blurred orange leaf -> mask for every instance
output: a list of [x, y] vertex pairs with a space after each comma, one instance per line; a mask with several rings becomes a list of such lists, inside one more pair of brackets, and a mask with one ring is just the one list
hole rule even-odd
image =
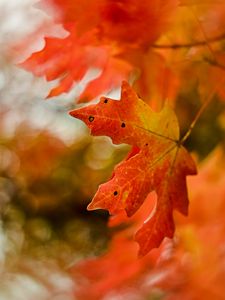
[[[21, 66], [39, 76], [45, 76], [48, 81], [59, 79], [59, 81], [53, 89], [49, 93], [48, 97], [57, 96], [65, 92], [70, 91], [74, 84], [82, 79], [89, 69], [96, 68], [102, 71], [98, 77], [90, 82], [78, 99], [81, 102], [87, 102], [105, 92], [115, 88], [119, 87], [122, 80], [128, 80], [131, 74], [134, 75], [137, 68], [142, 72], [143, 66], [139, 66], [138, 57], [134, 52], [140, 52], [143, 56], [147, 49], [167, 28], [175, 7], [177, 6], [177, 0], [164, 1], [160, 0], [149, 1], [151, 0], [139, 1], [135, 0], [129, 1], [94, 0], [79, 1], [43, 0], [46, 10], [46, 5], [55, 6], [56, 10], [54, 17], [55, 21], [61, 23], [68, 33], [67, 37], [63, 38], [45, 37], [45, 47], [40, 51], [32, 54]], [[130, 60], [130, 56], [135, 56], [135, 59]], [[132, 34], [127, 33], [128, 28]]]

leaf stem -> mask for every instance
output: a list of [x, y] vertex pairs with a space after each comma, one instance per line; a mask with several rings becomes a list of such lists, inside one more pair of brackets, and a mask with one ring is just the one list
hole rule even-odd
[[[215, 87], [211, 93], [208, 96], [203, 104], [200, 108], [196, 115], [195, 115], [194, 119], [191, 123], [188, 130], [178, 143], [181, 145], [187, 140], [190, 135], [192, 131], [195, 126], [196, 123], [201, 116], [204, 111], [209, 104], [212, 100], [215, 93], [215, 91], [217, 87]], [[221, 81], [220, 84], [222, 83]]]

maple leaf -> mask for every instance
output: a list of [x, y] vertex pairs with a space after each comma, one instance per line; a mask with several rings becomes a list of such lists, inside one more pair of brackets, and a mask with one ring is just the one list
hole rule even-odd
[[[79, 97], [78, 102], [87, 102], [107, 91], [113, 88], [119, 88], [121, 80], [128, 80], [131, 74], [138, 68], [140, 72], [144, 71], [137, 61], [129, 61], [128, 57], [135, 51], [139, 51], [144, 55], [148, 47], [168, 28], [177, 5], [177, 0], [151, 0], [140, 1], [134, 0], [130, 1], [92, 0], [79, 1], [75, 0], [42, 0], [43, 9], [47, 11], [49, 6], [52, 7], [53, 18], [56, 23], [60, 23], [69, 34], [64, 38], [50, 37], [45, 37], [45, 45], [43, 49], [33, 54], [21, 65], [22, 67], [38, 76], [45, 76], [48, 81], [58, 79], [56, 85], [49, 93], [48, 98], [60, 95], [71, 90], [76, 83], [80, 81], [91, 68], [96, 68], [102, 71], [100, 75], [90, 82]], [[132, 34], [128, 34], [127, 29], [128, 27]], [[138, 61], [140, 57], [135, 57]]]
[[140, 254], [144, 255], [151, 249], [159, 246], [164, 237], [172, 238], [174, 233], [173, 209], [176, 209], [187, 216], [188, 208], [188, 200], [186, 182], [186, 175], [196, 174], [196, 167], [191, 157], [181, 144], [179, 138], [179, 128], [177, 119], [171, 108], [167, 105], [158, 113], [152, 111], [150, 107], [140, 99], [129, 85], [125, 82], [123, 82], [120, 101], [102, 97], [99, 103], [78, 109], [69, 113], [73, 116], [80, 119], [86, 123], [91, 130], [92, 135], [106, 135], [110, 137], [115, 144], [125, 143], [133, 145], [130, 155], [115, 168], [112, 179], [108, 182], [100, 186], [92, 201], [88, 207], [89, 210], [96, 209], [107, 209], [111, 214], [115, 214], [125, 209], [128, 216], [132, 216], [140, 207], [149, 193], [154, 190], [158, 195], [156, 208], [154, 213], [150, 218], [136, 234], [136, 239], [140, 245]]
[[[174, 13], [178, 6], [178, 0], [145, 0], [141, 1], [137, 0], [86, 0], [82, 1], [74, 0], [42, 0], [46, 5], [55, 6], [57, 13], [54, 17], [57, 21], [61, 21], [66, 29], [68, 24], [73, 22], [77, 27], [77, 33], [81, 35], [95, 28], [97, 29], [98, 33], [97, 35], [100, 43], [116, 42], [124, 44], [129, 44], [148, 45], [157, 39], [163, 31], [167, 28]], [[132, 34], [128, 33], [127, 28], [129, 28]]]
[[27, 70], [32, 72], [37, 76], [45, 76], [48, 81], [59, 79], [59, 81], [53, 89], [49, 92], [48, 98], [60, 95], [64, 92], [69, 92], [75, 83], [80, 81], [84, 77], [88, 70], [92, 68], [101, 70], [101, 74], [96, 78], [90, 81], [79, 98], [79, 102], [86, 102], [94, 98], [103, 92], [119, 86], [122, 80], [128, 78], [133, 68], [130, 64], [122, 59], [113, 56], [111, 52], [115, 53], [116, 51], [104, 46], [98, 47], [95, 46], [95, 37], [92, 31], [85, 34], [81, 37], [77, 36], [76, 28], [71, 24], [66, 27], [71, 32], [69, 36], [63, 39], [59, 38], [45, 38], [45, 47], [38, 52], [32, 54], [21, 66]]

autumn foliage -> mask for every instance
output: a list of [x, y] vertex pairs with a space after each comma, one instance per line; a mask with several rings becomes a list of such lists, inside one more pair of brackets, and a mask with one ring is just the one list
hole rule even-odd
[[[108, 248], [103, 255], [81, 260], [69, 268], [78, 288], [74, 291], [75, 299], [170, 299], [223, 299], [225, 291], [223, 282], [225, 274], [224, 239], [224, 207], [225, 185], [224, 177], [225, 81], [225, 2], [208, 0], [147, 0], [143, 1], [133, 0], [42, 0], [38, 8], [50, 14], [54, 23], [62, 26], [66, 33], [64, 37], [43, 36], [44, 44], [42, 49], [31, 54], [20, 66], [35, 75], [44, 77], [48, 81], [54, 81], [47, 97], [63, 97], [81, 83], [82, 89], [76, 96], [69, 115], [84, 122], [93, 136], [108, 136], [114, 145], [126, 144], [131, 147], [126, 157], [115, 166], [112, 174], [106, 169], [103, 176], [89, 170], [79, 162], [78, 175], [95, 188], [89, 188], [81, 182], [74, 188], [72, 179], [69, 186], [74, 193], [80, 193], [85, 203], [90, 200], [88, 210], [106, 209], [109, 213], [108, 224], [111, 234]], [[34, 181], [50, 176], [50, 171], [56, 160], [63, 161], [67, 154], [65, 145], [44, 133], [38, 139], [44, 139], [42, 144], [39, 140], [33, 142], [29, 150], [17, 150], [23, 166], [21, 177], [31, 174]], [[29, 159], [30, 155], [41, 169], [33, 169]], [[110, 94], [120, 90], [120, 99], [115, 99]], [[98, 74], [91, 78], [90, 73], [97, 70]], [[83, 148], [80, 152], [76, 150], [75, 154], [82, 156]], [[67, 180], [73, 177], [71, 169]], [[111, 166], [117, 159], [111, 159]], [[105, 152], [104, 146], [99, 151]]]
[[110, 214], [115, 214], [124, 209], [129, 217], [133, 215], [140, 207], [149, 193], [154, 190], [157, 193], [158, 199], [155, 213], [150, 219], [136, 234], [136, 238], [140, 245], [140, 253], [145, 254], [155, 247], [159, 246], [164, 237], [168, 237], [172, 238], [174, 233], [173, 214], [173, 208], [186, 215], [188, 211], [188, 202], [186, 182], [186, 176], [192, 174], [196, 173], [195, 165], [188, 153], [181, 145], [179, 138], [179, 129], [176, 117], [171, 109], [166, 106], [158, 113], [153, 112], [150, 107], [140, 100], [128, 84], [124, 82], [122, 87], [121, 100], [119, 101], [106, 98], [102, 98], [98, 104], [92, 105], [72, 111], [71, 115], [82, 120], [90, 127], [92, 135], [109, 135], [115, 144], [124, 143], [131, 144], [133, 147], [127, 158], [117, 166], [114, 172], [113, 177], [108, 183], [101, 185], [88, 209], [93, 209], [100, 208], [109, 210]]
[[[53, 1], [57, 11], [57, 15], [56, 20], [62, 23], [64, 27], [70, 34], [64, 39], [46, 38], [46, 47], [41, 51], [32, 55], [26, 62], [24, 66], [38, 75], [45, 75], [48, 80], [60, 78], [59, 84], [50, 92], [49, 96], [55, 96], [68, 91], [72, 88], [73, 82], [79, 81], [85, 74], [89, 68], [98, 68], [102, 70], [100, 76], [89, 83], [83, 92], [79, 97], [80, 101], [87, 101], [110, 89], [120, 86], [122, 79], [127, 79], [141, 69], [144, 73], [145, 58], [147, 61], [151, 56], [160, 64], [160, 59], [148, 49], [149, 45], [156, 40], [167, 26], [176, 5], [176, 1], [172, 0], [168, 1], [98, 1]], [[126, 32], [128, 27], [132, 34]]]

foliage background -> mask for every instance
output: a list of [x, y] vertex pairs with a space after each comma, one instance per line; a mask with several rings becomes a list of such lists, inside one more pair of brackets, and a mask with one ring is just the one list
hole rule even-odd
[[[96, 76], [96, 69], [92, 71], [68, 93], [49, 101], [42, 101], [59, 81], [48, 82], [42, 78], [37, 78], [16, 65], [34, 51], [43, 48], [43, 35], [55, 35], [62, 37], [66, 34], [63, 28], [53, 23], [50, 15], [33, 7], [34, 1], [9, 1], [0, 0], [0, 67], [0, 209], [1, 213], [0, 230], [0, 299], [108, 299], [224, 299], [223, 279], [225, 275], [224, 206], [225, 195], [224, 148], [225, 115], [224, 110], [224, 85], [222, 84], [194, 129], [186, 144], [198, 163], [199, 174], [189, 180], [190, 212], [187, 218], [175, 215], [177, 227], [176, 235], [173, 241], [165, 241], [160, 248], [141, 259], [137, 259], [137, 246], [130, 238], [130, 228], [135, 227], [134, 220], [117, 227], [117, 220], [111, 220], [108, 227], [108, 214], [102, 211], [86, 212], [86, 206], [93, 196], [99, 184], [110, 178], [113, 166], [126, 156], [128, 146], [114, 146], [106, 137], [92, 138], [83, 124], [70, 118], [67, 113], [74, 105], [73, 101], [84, 89], [91, 76]], [[179, 119], [182, 133], [185, 133], [195, 114], [210, 91], [214, 89], [213, 85], [217, 78], [224, 78], [224, 68], [218, 68], [220, 72], [212, 79], [205, 75], [214, 75], [211, 66], [198, 58], [212, 59], [206, 48], [187, 48], [191, 63], [183, 69], [171, 68], [175, 73], [179, 71], [178, 76], [182, 88], [177, 92], [169, 95], [174, 95], [173, 105]], [[217, 19], [218, 28], [212, 27], [212, 21], [207, 26], [207, 34], [216, 33], [222, 26], [224, 7], [218, 1], [211, 11], [212, 20]], [[152, 80], [152, 91], [143, 91], [141, 84], [136, 84], [136, 88], [147, 99], [150, 93], [154, 94], [153, 106], [157, 106], [160, 89], [154, 88], [156, 82]], [[214, 46], [213, 52], [219, 57], [224, 56], [224, 44], [223, 40]], [[190, 24], [182, 27], [191, 36], [199, 26]], [[165, 55], [170, 61], [169, 67], [173, 65], [174, 52]], [[176, 52], [179, 60], [184, 61], [184, 49]], [[174, 35], [178, 41], [184, 32], [176, 30]], [[193, 74], [199, 74], [196, 80], [191, 81]], [[113, 90], [112, 95], [118, 95], [118, 91]], [[154, 60], [154, 68], [160, 68]]]

